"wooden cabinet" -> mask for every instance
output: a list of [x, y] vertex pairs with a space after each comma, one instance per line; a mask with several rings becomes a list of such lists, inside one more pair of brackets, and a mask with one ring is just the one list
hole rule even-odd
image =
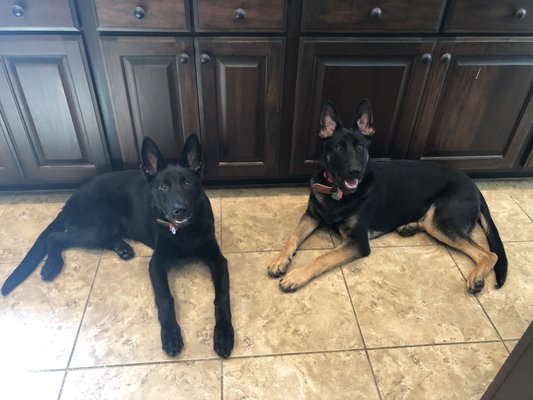
[[265, 177], [275, 175], [278, 171], [278, 157], [281, 122], [283, 54], [283, 40], [274, 38], [215, 38], [198, 38], [196, 43], [200, 98], [200, 112], [208, 178], [223, 177]]
[[[281, 37], [246, 37], [247, 32], [262, 30], [282, 31], [284, 27], [284, 0], [277, 0], [267, 7], [264, 2], [253, 0], [223, 3], [206, 0], [193, 1], [196, 28], [203, 32], [218, 30], [239, 32], [239, 36], [184, 36], [179, 37], [144, 35], [146, 29], [160, 34], [160, 29], [149, 25], [137, 29], [129, 15], [122, 26], [111, 18], [104, 24], [101, 17], [121, 7], [99, 1], [95, 2], [100, 22], [99, 29], [113, 35], [101, 35], [100, 40], [122, 161], [126, 168], [136, 168], [139, 164], [138, 150], [144, 136], [151, 136], [157, 141], [166, 158], [176, 160], [187, 136], [192, 133], [199, 134], [204, 145], [205, 173], [207, 179], [272, 177], [278, 173], [285, 40]], [[143, 32], [143, 36], [116, 36], [119, 27], [136, 33]], [[157, 13], [162, 4], [177, 4], [176, 2], [152, 2], [152, 13]], [[245, 14], [237, 18], [236, 8]], [[168, 23], [176, 19], [168, 15]]]
[[185, 140], [190, 133], [199, 133], [198, 105], [193, 42], [191, 38], [153, 37], [120, 37], [108, 36], [101, 39], [114, 112], [122, 160], [126, 168], [138, 168], [140, 160], [138, 151], [144, 137], [149, 136], [156, 140], [165, 157], [171, 160], [177, 160]]
[[320, 107], [327, 99], [335, 104], [345, 124], [351, 124], [355, 106], [364, 97], [373, 105], [376, 129], [370, 153], [377, 159], [423, 159], [449, 163], [477, 176], [533, 176], [533, 0], [421, 0], [415, 5], [406, 0], [271, 0], [141, 0], [48, 0], [0, 0], [0, 100], [0, 184], [78, 183], [108, 168], [139, 168], [139, 146], [144, 136], [154, 137], [168, 160], [175, 161], [188, 134], [198, 133], [204, 146], [206, 178], [209, 182], [285, 182], [305, 180], [316, 167], [322, 144], [317, 135]]
[[460, 38], [451, 40], [443, 39], [439, 44], [427, 89], [423, 107], [410, 150], [409, 157], [443, 161], [451, 164], [467, 172], [512, 169], [519, 161], [519, 157], [533, 125], [533, 40], [524, 38]]
[[196, 31], [199, 32], [268, 32], [282, 32], [285, 27], [285, 0], [227, 0], [223, 1], [215, 0], [194, 0], [193, 5]]
[[19, 167], [16, 157], [14, 156], [14, 152], [10, 145], [10, 141], [7, 140], [7, 127], [3, 118], [0, 122], [0, 183], [7, 184], [16, 184], [24, 179]]
[[188, 15], [189, 13], [187, 0], [145, 0], [141, 1], [121, 0], [95, 0], [96, 12], [98, 23], [98, 29], [104, 31], [139, 31], [176, 32], [189, 31], [190, 27]]
[[77, 25], [74, 10], [70, 7], [69, 0], [26, 0], [22, 1], [10, 0], [0, 0], [0, 31], [77, 31]]
[[489, 1], [481, 0], [450, 0], [448, 15], [444, 29], [448, 33], [482, 32], [495, 33], [533, 33], [533, 0], [493, 0]]
[[393, 33], [397, 32], [434, 33], [438, 31], [445, 4], [444, 0], [418, 0], [415, 5], [411, 1], [388, 0], [377, 1], [373, 0], [304, 0], [302, 15], [302, 31], [307, 32], [388, 32]]
[[351, 126], [353, 115], [358, 102], [365, 98], [369, 98], [373, 108], [376, 132], [374, 136], [371, 151], [374, 158], [405, 158], [431, 62], [431, 56], [435, 41], [431, 39], [404, 38], [400, 39], [363, 38], [359, 39], [319, 38], [303, 38], [300, 43], [300, 52], [295, 107], [291, 161], [291, 174], [309, 174], [316, 168], [317, 160], [322, 148], [321, 141], [318, 136], [319, 128], [319, 117], [322, 105], [326, 101], [331, 101], [337, 109], [344, 124]]
[[[39, 36], [11, 35], [0, 37], [0, 92], [2, 140], [6, 144], [1, 153], [4, 175], [11, 171], [0, 183], [12, 183], [17, 169], [23, 184], [80, 182], [108, 169], [108, 162], [92, 92], [83, 57], [83, 43], [79, 36]], [[19, 163], [20, 169], [14, 168], [9, 158], [16, 159], [15, 166]]]

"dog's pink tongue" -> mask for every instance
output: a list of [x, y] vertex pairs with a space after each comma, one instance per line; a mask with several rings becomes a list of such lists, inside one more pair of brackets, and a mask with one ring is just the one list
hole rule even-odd
[[358, 183], [358, 179], [346, 179], [345, 182], [344, 182], [347, 189], [353, 189], [357, 188]]

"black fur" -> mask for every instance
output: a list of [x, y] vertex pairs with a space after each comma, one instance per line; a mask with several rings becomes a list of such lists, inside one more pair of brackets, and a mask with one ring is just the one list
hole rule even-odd
[[[191, 135], [185, 144], [179, 165], [167, 165], [155, 143], [149, 138], [144, 139], [141, 152], [142, 171], [131, 171], [113, 172], [99, 176], [73, 194], [56, 218], [41, 234], [21, 263], [7, 279], [2, 288], [2, 294], [6, 295], [31, 274], [46, 255], [48, 256], [41, 270], [42, 280], [53, 280], [63, 267], [62, 251], [70, 247], [101, 248], [114, 250], [121, 258], [128, 259], [134, 256], [133, 250], [123, 239], [131, 239], [144, 243], [155, 250], [148, 266], [161, 326], [162, 348], [171, 356], [178, 354], [183, 346], [180, 328], [176, 320], [173, 298], [168, 285], [167, 271], [178, 259], [193, 257], [203, 260], [209, 266], [215, 289], [215, 315], [214, 350], [222, 357], [228, 357], [233, 349], [234, 337], [231, 317], [227, 261], [221, 253], [215, 237], [213, 216], [210, 203], [201, 186], [200, 174], [202, 170], [201, 146], [196, 135]], [[168, 223], [156, 223], [157, 218]], [[174, 235], [170, 228], [176, 229]]]

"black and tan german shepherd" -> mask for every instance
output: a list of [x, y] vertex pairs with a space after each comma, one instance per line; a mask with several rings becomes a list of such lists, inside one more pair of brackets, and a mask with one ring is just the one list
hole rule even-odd
[[211, 205], [202, 188], [200, 177], [202, 170], [202, 151], [198, 138], [192, 134], [184, 145], [179, 165], [168, 165], [154, 142], [149, 138], [144, 139], [141, 151], [141, 170], [114, 172], [99, 176], [73, 194], [58, 215], [40, 235], [21, 263], [7, 279], [2, 288], [2, 294], [6, 295], [31, 274], [46, 255], [46, 260], [41, 270], [41, 278], [46, 281], [54, 279], [63, 267], [62, 251], [73, 247], [113, 249], [122, 259], [131, 259], [134, 255], [133, 249], [122, 239], [132, 239], [143, 243], [154, 249], [149, 265], [149, 272], [154, 291], [161, 329], [162, 349], [172, 357], [179, 353], [183, 346], [181, 331], [176, 319], [174, 301], [169, 288], [167, 270], [179, 259], [193, 257], [203, 260], [210, 269], [215, 291], [215, 311], [214, 350], [224, 359], [230, 355], [234, 342], [234, 334], [231, 317], [227, 261], [220, 250], [215, 237], [214, 220]]
[[[322, 168], [311, 179], [311, 191], [307, 209], [300, 222], [278, 256], [268, 267], [268, 274], [275, 278], [284, 275], [298, 246], [321, 224], [331, 226], [338, 230], [344, 242], [332, 251], [319, 257], [308, 265], [288, 273], [279, 281], [280, 290], [288, 292], [295, 291], [320, 274], [344, 263], [370, 254], [369, 240], [394, 230], [403, 236], [411, 236], [418, 232], [425, 231], [436, 239], [467, 254], [477, 264], [466, 280], [469, 292], [477, 293], [483, 289], [485, 276], [494, 268], [498, 288], [505, 283], [507, 272], [507, 260], [503, 245], [484, 198], [473, 182], [466, 175], [447, 165], [421, 161], [393, 161], [375, 162], [369, 159], [369, 147], [374, 130], [372, 126], [373, 116], [369, 101], [365, 99], [358, 105], [351, 129], [344, 128], [332, 104], [326, 103], [323, 107], [320, 118], [320, 136], [323, 140], [323, 151], [320, 159]], [[478, 221], [481, 225], [487, 237], [490, 251], [486, 250], [472, 240], [471, 233]]]

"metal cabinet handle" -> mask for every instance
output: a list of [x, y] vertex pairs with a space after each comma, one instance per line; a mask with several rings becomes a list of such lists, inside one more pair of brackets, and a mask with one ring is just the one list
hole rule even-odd
[[245, 9], [241, 8], [237, 8], [234, 12], [234, 19], [238, 21], [241, 21], [245, 19], [246, 17], [246, 13]]
[[515, 14], [515, 18], [519, 20], [520, 20], [524, 19], [527, 15], [527, 10], [524, 8], [522, 8], [518, 10], [517, 11]]
[[25, 10], [23, 6], [19, 5], [14, 5], [11, 9], [12, 15], [16, 17], [23, 17], [25, 12]]
[[211, 59], [210, 55], [206, 53], [202, 53], [200, 56], [200, 60], [201, 64], [208, 64], [211, 60]]
[[377, 7], [375, 8], [373, 8], [370, 13], [370, 18], [373, 20], [377, 20], [381, 18], [383, 13], [381, 9], [382, 8]]
[[427, 65], [429, 65], [431, 63], [432, 59], [432, 55], [430, 53], [426, 53], [421, 56], [421, 60], [422, 64]]
[[146, 11], [143, 7], [139, 6], [138, 6], [133, 9], [133, 14], [137, 19], [141, 20], [145, 18]]
[[440, 60], [442, 64], [449, 64], [452, 58], [452, 55], [450, 53], [446, 53], [441, 56]]
[[190, 60], [190, 56], [186, 53], [182, 53], [178, 55], [178, 61], [182, 64], [188, 64]]

